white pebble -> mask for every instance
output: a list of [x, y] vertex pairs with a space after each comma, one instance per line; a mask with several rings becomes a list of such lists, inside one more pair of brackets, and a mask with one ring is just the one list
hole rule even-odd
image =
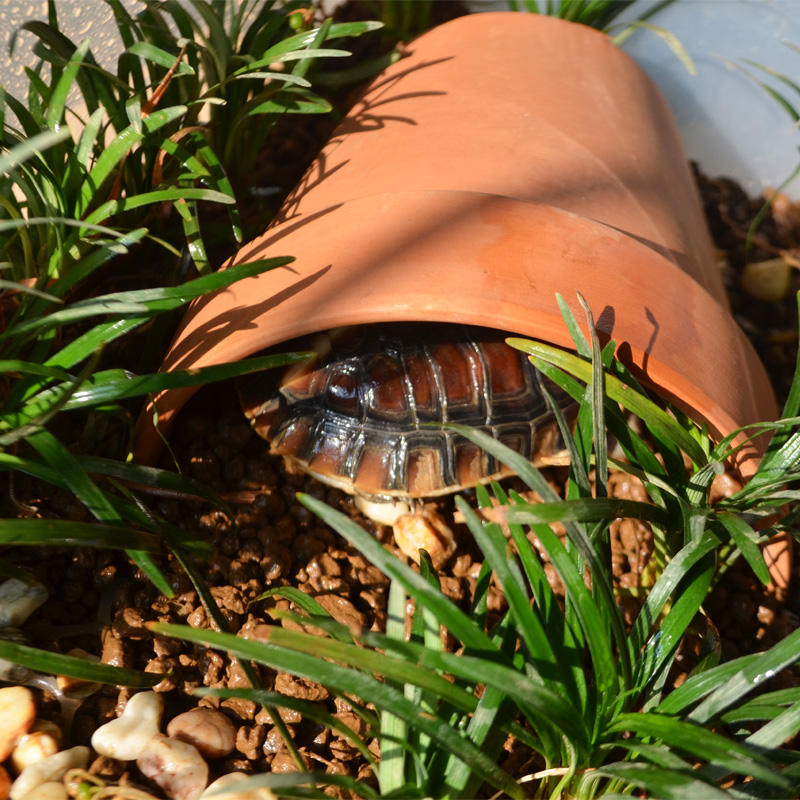
[[277, 796], [268, 788], [263, 786], [248, 787], [254, 780], [243, 773], [231, 773], [222, 776], [207, 787], [198, 800], [278, 800]]
[[62, 738], [61, 730], [53, 723], [49, 721], [36, 719], [30, 731], [19, 740], [10, 757], [11, 763], [17, 774], [21, 773], [25, 768], [54, 754], [60, 750]]
[[137, 764], [143, 775], [156, 783], [171, 800], [197, 800], [208, 784], [208, 766], [196, 748], [187, 743], [158, 734], [151, 738], [137, 759]]
[[159, 694], [148, 691], [133, 695], [128, 701], [122, 715], [98, 728], [93, 734], [91, 742], [93, 748], [98, 754], [121, 761], [131, 761], [136, 759], [153, 736], [159, 733], [161, 716], [163, 711], [163, 697]]
[[48, 592], [44, 585], [37, 583], [29, 584], [15, 578], [10, 578], [0, 585], [0, 628], [11, 627], [20, 628], [31, 614], [48, 599]]
[[68, 750], [62, 751], [28, 766], [12, 784], [10, 795], [11, 800], [22, 800], [32, 791], [45, 783], [60, 781], [70, 769], [87, 767], [89, 755], [89, 748], [82, 746], [77, 746]]
[[18, 800], [69, 800], [69, 795], [67, 790], [62, 782], [49, 781], [40, 785], [20, 798]]

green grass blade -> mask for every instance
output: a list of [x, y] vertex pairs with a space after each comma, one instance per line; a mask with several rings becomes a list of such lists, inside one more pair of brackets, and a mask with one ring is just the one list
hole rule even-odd
[[158, 110], [141, 120], [143, 131], [139, 132], [132, 125], [125, 129], [110, 143], [102, 151], [96, 162], [84, 180], [74, 211], [75, 217], [79, 219], [83, 217], [92, 203], [96, 201], [98, 193], [113, 171], [127, 155], [133, 147], [144, 139], [146, 134], [150, 134], [184, 115], [188, 109], [184, 106], [177, 106]]
[[[504, 445], [482, 431], [465, 426], [449, 424], [445, 427], [456, 431], [488, 452], [511, 469], [547, 502], [561, 502], [557, 495], [540, 473], [527, 459]], [[570, 541], [574, 543], [589, 567], [594, 583], [594, 590], [603, 595], [603, 603], [607, 609], [616, 609], [614, 594], [608, 576], [608, 571], [600, 561], [593, 545], [582, 526], [567, 520], [565, 526]], [[624, 685], [630, 685], [632, 674], [632, 652], [625, 631], [619, 613], [611, 613], [610, 621], [620, 656], [620, 668]]]
[[[227, 286], [237, 281], [292, 262], [294, 258], [276, 258], [235, 265], [215, 273], [198, 278], [176, 287], [137, 291], [130, 293], [117, 293], [117, 298], [121, 295], [133, 296], [135, 303], [137, 296], [151, 314], [178, 308], [195, 298]], [[100, 347], [124, 335], [148, 321], [149, 315], [124, 319], [98, 325], [69, 344], [46, 362], [47, 366], [58, 366], [68, 369], [87, 358]]]
[[758, 661], [750, 663], [745, 662], [741, 669], [722, 685], [715, 688], [688, 716], [689, 720], [702, 724], [706, 724], [751, 692], [763, 685], [764, 681], [788, 666], [800, 660], [800, 630], [795, 630], [767, 651], [758, 655]]
[[[318, 33], [319, 29], [313, 30], [295, 35], [287, 38], [270, 48], [263, 54], [262, 59], [268, 63], [278, 60], [280, 56], [295, 50], [302, 50], [313, 42]], [[383, 24], [379, 22], [358, 22], [354, 23], [340, 23], [331, 25], [327, 31], [327, 39], [346, 38], [352, 36], [359, 36], [365, 33], [383, 28]]]
[[[693, 438], [673, 418], [644, 396], [630, 391], [623, 382], [614, 376], [606, 375], [606, 391], [609, 397], [640, 417], [654, 430], [666, 439], [675, 443], [699, 466], [704, 466], [707, 461], [706, 455]], [[592, 383], [592, 369], [591, 364], [572, 354], [546, 344], [529, 340], [512, 338], [507, 340], [510, 345], [531, 355], [537, 367], [541, 361], [554, 365], [575, 376], [588, 385]]]
[[[98, 316], [111, 315], [119, 316], [140, 314], [149, 311], [147, 307], [141, 304], [110, 302], [106, 302], [101, 299], [89, 304], [77, 307], [69, 306], [46, 316], [38, 317], [31, 319], [26, 322], [20, 322], [0, 336], [0, 341], [13, 336], [15, 345], [34, 336], [40, 336], [47, 331], [72, 323]], [[48, 366], [56, 366], [54, 363]]]
[[148, 205], [158, 204], [170, 201], [192, 201], [201, 200], [225, 205], [235, 203], [235, 199], [228, 195], [218, 191], [210, 189], [185, 187], [171, 187], [150, 192], [146, 192], [107, 203], [86, 217], [86, 222], [98, 224], [118, 214]]
[[670, 667], [683, 637], [705, 599], [713, 577], [715, 564], [713, 556], [710, 552], [706, 557], [695, 563], [686, 573], [685, 578], [681, 581], [675, 600], [669, 612], [637, 660], [634, 675], [634, 685], [637, 692], [648, 689], [648, 695], [644, 703], [646, 709], [657, 704]]
[[670, 800], [718, 800], [730, 800], [730, 794], [696, 777], [650, 764], [638, 762], [618, 763], [597, 767], [596, 774], [620, 780], [643, 790], [650, 796]]
[[[200, 277], [175, 287], [164, 287], [112, 293], [103, 296], [103, 299], [123, 303], [140, 303], [146, 305], [153, 302], [164, 300], [180, 300], [182, 304], [213, 291], [217, 291], [245, 278], [251, 277], [289, 264], [294, 261], [294, 257], [277, 257], [238, 264], [210, 275]], [[81, 301], [72, 305], [79, 307], [88, 304], [92, 301]]]
[[73, 86], [76, 76], [89, 49], [90, 41], [87, 37], [74, 52], [66, 68], [54, 88], [48, 104], [46, 123], [48, 127], [54, 130], [64, 121], [65, 111], [68, 95]]
[[664, 606], [683, 579], [696, 563], [720, 546], [721, 542], [716, 536], [710, 536], [702, 541], [686, 545], [668, 564], [648, 595], [630, 634], [631, 650], [636, 653], [640, 653], [662, 611]]
[[[575, 611], [591, 654], [593, 667], [594, 679], [597, 683], [597, 692], [602, 705], [596, 712], [601, 715], [610, 710], [610, 706], [616, 703], [619, 692], [627, 688], [621, 680], [611, 647], [612, 635], [608, 625], [604, 624], [603, 616], [598, 605], [603, 602], [602, 594], [595, 599], [586, 586], [583, 573], [578, 571], [574, 562], [556, 535], [546, 526], [542, 526], [536, 530], [542, 545], [563, 582], [570, 602]], [[615, 615], [619, 614], [615, 604], [609, 613]]]
[[788, 785], [787, 781], [776, 773], [770, 760], [753, 749], [735, 742], [729, 738], [705, 729], [691, 723], [653, 713], [637, 713], [633, 714], [621, 714], [608, 728], [608, 732], [632, 732], [638, 736], [651, 738], [665, 742], [672, 748], [686, 753], [692, 757], [703, 759], [734, 773], [754, 776], [773, 786], [784, 787]]
[[218, 493], [201, 483], [183, 475], [167, 470], [118, 461], [95, 456], [77, 455], [77, 462], [85, 472], [117, 479], [129, 484], [139, 485], [156, 489], [171, 494], [188, 496], [205, 500], [226, 513], [230, 519], [235, 518], [228, 505]]
[[36, 133], [0, 155], [0, 173], [8, 173], [34, 156], [39, 155], [44, 151], [61, 143], [70, 138], [70, 131], [66, 128], [58, 131], [52, 130], [43, 131]]
[[536, 611], [532, 607], [518, 570], [512, 568], [512, 564], [506, 555], [507, 543], [498, 524], [484, 525], [462, 497], [456, 497], [456, 505], [465, 517], [467, 523], [485, 558], [491, 565], [497, 580], [516, 619], [520, 637], [524, 642], [535, 662], [535, 667], [544, 684], [557, 691], [564, 690], [573, 703], [578, 699], [576, 686], [564, 686], [565, 666], [559, 663], [548, 638], [548, 633]]
[[0, 638], [0, 658], [47, 675], [60, 675], [86, 681], [110, 685], [121, 685], [137, 688], [150, 688], [158, 683], [164, 676], [131, 669], [116, 667], [54, 652], [42, 650], [22, 644], [17, 644]]
[[[406, 756], [404, 744], [409, 736], [408, 726], [405, 720], [388, 710], [382, 710], [380, 717], [380, 744], [381, 760], [378, 775], [381, 794], [386, 795], [399, 790], [406, 784]], [[386, 637], [401, 641], [405, 640], [405, 620], [407, 596], [401, 582], [394, 580], [390, 583], [387, 604]], [[395, 679], [388, 678], [389, 684], [399, 691], [403, 690], [402, 684]]]
[[758, 748], [773, 749], [781, 747], [800, 731], [800, 702], [796, 702], [791, 707], [784, 710], [777, 716], [751, 735], [745, 740], [747, 744]]
[[89, 378], [64, 406], [65, 410], [94, 407], [149, 393], [156, 394], [167, 389], [201, 385], [226, 380], [266, 369], [272, 369], [308, 360], [314, 353], [307, 352], [265, 356], [222, 365], [158, 373], [142, 376], [130, 375], [121, 370], [101, 372]]
[[[138, 41], [127, 47], [127, 52], [159, 65], [169, 70], [174, 66], [177, 54], [169, 53], [162, 49], [146, 41]], [[177, 69], [172, 79], [185, 75], [191, 75], [195, 74], [195, 70], [188, 64], [181, 60], [178, 64]]]
[[4, 545], [72, 547], [79, 546], [116, 549], [149, 551], [158, 553], [163, 551], [161, 540], [152, 534], [134, 530], [127, 527], [97, 523], [81, 523], [64, 520], [18, 519], [5, 519], [0, 527], [0, 540]]
[[557, 522], [593, 522], [623, 518], [644, 520], [662, 526], [669, 520], [663, 509], [653, 504], [619, 498], [581, 498], [573, 500], [523, 504], [500, 508], [490, 513], [498, 521], [528, 525]]
[[99, 521], [117, 523], [121, 522], [121, 518], [104, 494], [81, 469], [74, 455], [48, 431], [40, 430], [28, 438], [28, 443], [35, 448], [48, 464], [60, 473], [73, 493]]
[[768, 568], [761, 550], [758, 545], [758, 535], [748, 523], [740, 517], [733, 514], [723, 513], [717, 513], [716, 518], [727, 531], [761, 583], [767, 587], [771, 581]]
[[49, 367], [34, 363], [28, 362], [18, 359], [8, 359], [4, 360], [0, 360], [0, 374], [7, 373], [19, 373], [33, 375], [37, 375], [64, 381], [70, 380], [71, 376], [66, 371], [59, 368]]
[[247, 116], [290, 113], [303, 114], [323, 114], [331, 112], [333, 107], [328, 101], [301, 87], [294, 88], [290, 87], [281, 91], [273, 98], [253, 103], [245, 112]]

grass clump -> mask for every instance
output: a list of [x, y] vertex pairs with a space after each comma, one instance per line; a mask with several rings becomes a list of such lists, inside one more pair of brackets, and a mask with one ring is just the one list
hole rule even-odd
[[[271, 611], [277, 623], [290, 619], [293, 627], [262, 626], [254, 640], [174, 625], [152, 625], [159, 633], [206, 644], [322, 684], [347, 701], [380, 741], [380, 763], [367, 756], [377, 775], [379, 790], [350, 778], [339, 781], [361, 797], [472, 797], [491, 792], [518, 798], [530, 795], [522, 783], [531, 783], [537, 798], [620, 796], [642, 791], [649, 797], [785, 797], [798, 792], [798, 751], [782, 748], [800, 729], [800, 689], [768, 691], [768, 680], [800, 658], [800, 630], [765, 652], [723, 662], [713, 623], [705, 619], [703, 604], [715, 578], [731, 561], [725, 550], [743, 555], [762, 579], [769, 577], [757, 546], [769, 533], [754, 533], [752, 523], [798, 497], [785, 483], [797, 478], [797, 405], [800, 400], [800, 370], [781, 422], [763, 427], [775, 431], [760, 469], [742, 491], [711, 508], [707, 500], [710, 479], [735, 450], [730, 438], [716, 446], [701, 432], [656, 405], [613, 357], [613, 342], [601, 349], [593, 328], [588, 342], [564, 304], [563, 308], [579, 354], [572, 356], [538, 343], [513, 342], [534, 354], [536, 364], [580, 402], [575, 432], [563, 425], [572, 460], [566, 501], [558, 498], [537, 469], [490, 437], [468, 428], [455, 429], [507, 463], [544, 502], [531, 505], [496, 484], [478, 489], [479, 510], [457, 501], [486, 560], [466, 610], [443, 596], [435, 570], [423, 551], [419, 573], [398, 560], [353, 521], [308, 495], [299, 499], [391, 579], [386, 633], [350, 629], [335, 622], [315, 600], [289, 588], [270, 591], [294, 602], [299, 613]], [[611, 579], [609, 526], [618, 517], [648, 519], [660, 541], [660, 561], [632, 625], [626, 626]], [[286, 796], [321, 796], [330, 776], [311, 773], [300, 776], [258, 776], [242, 786], [266, 785]], [[640, 477], [652, 498], [651, 504], [605, 497], [608, 469], [614, 467]], [[704, 645], [686, 681], [672, 691], [670, 676], [682, 639], [699, 631]], [[532, 772], [520, 780], [497, 763], [509, 735], [531, 750]], [[627, 408], [637, 410], [664, 461], [658, 459], [623, 417], [617, 386], [624, 384]], [[539, 542], [567, 590], [563, 602], [554, 594], [533, 542]], [[489, 581], [501, 588], [508, 608], [500, 615], [488, 613]], [[608, 458], [605, 429], [614, 432], [627, 456], [625, 463]], [[246, 690], [214, 690], [213, 694], [265, 700], [268, 696]], [[795, 535], [796, 509], [775, 527]], [[567, 536], [560, 540], [547, 523], [562, 522]], [[442, 648], [442, 629], [456, 643], [451, 651]], [[409, 597], [416, 606], [411, 621], [405, 617]], [[695, 465], [686, 471], [684, 452]]]
[[[166, 549], [208, 559], [214, 551], [148, 511], [130, 486], [182, 492], [228, 508], [212, 491], [173, 473], [126, 463], [133, 414], [128, 401], [175, 387], [201, 384], [296, 361], [296, 355], [252, 359], [241, 364], [167, 374], [148, 371], [147, 344], [139, 364], [120, 364], [121, 345], [146, 330], [154, 341], [169, 337], [169, 314], [199, 297], [245, 277], [289, 263], [291, 258], [278, 258], [213, 272], [199, 221], [201, 204], [227, 208], [230, 237], [241, 240], [236, 196], [222, 155], [215, 149], [224, 141], [230, 161], [246, 153], [245, 142], [257, 142], [284, 113], [329, 111], [329, 104], [308, 93], [306, 77], [315, 59], [348, 55], [320, 47], [330, 37], [359, 35], [377, 26], [368, 22], [336, 27], [328, 21], [299, 34], [287, 23], [287, 10], [274, 3], [238, 5], [223, 27], [212, 13], [218, 3], [194, 3], [191, 21], [179, 3], [149, 3], [136, 18], [110, 0], [125, 47], [114, 74], [98, 66], [88, 40], [76, 45], [59, 31], [55, 2], [49, 2], [49, 22], [33, 21], [22, 26], [37, 36], [38, 68], [28, 71], [30, 86], [26, 103], [0, 90], [0, 253], [0, 468], [13, 488], [14, 474], [28, 474], [82, 502], [95, 521], [71, 523], [42, 519], [36, 508], [18, 506], [22, 518], [5, 524], [0, 539], [6, 545], [122, 547], [167, 598], [174, 594], [158, 563]], [[77, 453], [62, 439], [64, 430], [109, 428], [122, 431], [116, 451], [88, 456]], [[47, 663], [47, 656], [0, 640], [0, 656], [38, 670]], [[163, 264], [159, 275], [136, 276], [138, 289], [100, 292], [100, 281], [122, 285], [138, 262]], [[117, 673], [110, 680], [108, 667], [88, 668], [98, 681], [151, 686], [156, 680]], [[63, 674], [85, 677], [86, 664], [66, 659]], [[2, 574], [31, 578], [7, 558], [0, 563]], [[228, 109], [207, 122], [199, 119], [202, 108]], [[241, 97], [258, 98], [242, 116]], [[181, 219], [180, 227], [170, 222], [164, 209]], [[181, 32], [198, 38], [198, 46], [180, 37]], [[264, 75], [264, 63], [278, 66]], [[229, 96], [235, 86], [245, 94]]]

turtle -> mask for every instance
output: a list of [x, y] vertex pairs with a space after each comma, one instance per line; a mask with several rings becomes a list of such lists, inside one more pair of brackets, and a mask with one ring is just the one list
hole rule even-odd
[[534, 463], [553, 463], [563, 459], [563, 441], [541, 388], [543, 384], [560, 407], [567, 408], [573, 400], [538, 371], [524, 354], [505, 344], [508, 332], [458, 323], [374, 323], [331, 330], [282, 344], [280, 350], [312, 350], [315, 354], [312, 360], [253, 376], [239, 385], [240, 405], [256, 432], [270, 443], [272, 452], [283, 456], [322, 482], [356, 496], [357, 506], [375, 521], [393, 525], [398, 546], [412, 558], [418, 559], [419, 542], [433, 548], [440, 563], [454, 551], [452, 531], [427, 505], [410, 513], [409, 504], [467, 489], [510, 473], [507, 468], [466, 438], [436, 423], [457, 423], [481, 429]]

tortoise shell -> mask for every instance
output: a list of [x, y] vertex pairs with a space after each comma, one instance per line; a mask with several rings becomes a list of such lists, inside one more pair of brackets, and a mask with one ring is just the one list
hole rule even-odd
[[[447, 323], [402, 323], [355, 326], [280, 345], [280, 351], [313, 349], [318, 355], [310, 362], [260, 374], [240, 385], [241, 406], [258, 434], [271, 442], [272, 450], [297, 462], [305, 471], [348, 492], [370, 496], [416, 498], [447, 494], [508, 473], [494, 458], [458, 434], [426, 423], [454, 422], [481, 429], [536, 463], [556, 454], [564, 446], [540, 388], [543, 377], [522, 353], [504, 344], [505, 332]], [[546, 387], [562, 407], [569, 399], [549, 380]]]

